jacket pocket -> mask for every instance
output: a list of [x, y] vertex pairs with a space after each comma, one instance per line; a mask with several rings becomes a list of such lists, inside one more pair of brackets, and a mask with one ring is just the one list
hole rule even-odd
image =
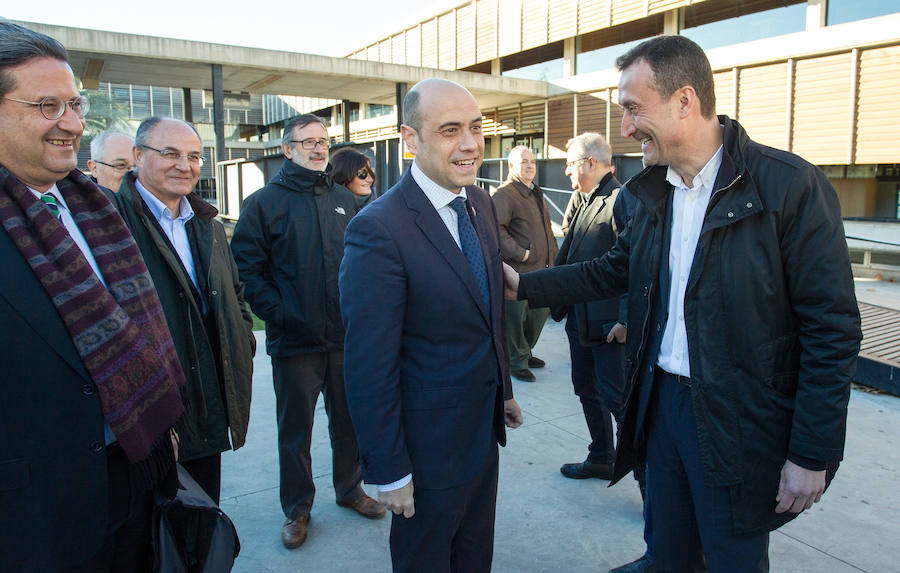
[[0, 462], [0, 491], [7, 491], [25, 488], [30, 484], [30, 461], [23, 459], [19, 459], [2, 462]]

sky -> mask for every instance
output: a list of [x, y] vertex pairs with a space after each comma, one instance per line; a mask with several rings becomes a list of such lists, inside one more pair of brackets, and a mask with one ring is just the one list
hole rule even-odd
[[329, 2], [305, 0], [290, 2], [258, 2], [231, 0], [208, 0], [148, 2], [113, 0], [89, 0], [82, 2], [67, 0], [42, 0], [32, 4], [28, 1], [8, 2], [0, 11], [0, 16], [14, 20], [235, 45], [335, 56], [344, 56], [372, 42], [461, 2], [444, 0], [392, 0], [382, 3], [369, 0], [333, 0]]

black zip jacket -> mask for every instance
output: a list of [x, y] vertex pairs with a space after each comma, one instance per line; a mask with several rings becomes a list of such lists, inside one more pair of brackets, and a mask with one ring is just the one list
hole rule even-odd
[[[752, 536], [777, 528], [797, 515], [774, 513], [781, 469], [787, 459], [809, 469], [827, 469], [831, 479], [843, 454], [850, 383], [854, 374], [862, 331], [837, 195], [823, 172], [797, 156], [752, 142], [738, 122], [720, 115], [724, 139], [723, 158], [703, 224], [686, 291], [684, 305], [692, 381], [692, 394], [705, 479], [710, 486], [732, 486], [734, 534]], [[629, 225], [606, 257], [522, 276], [518, 295], [535, 305], [568, 304], [628, 293], [628, 394], [613, 479], [621, 479], [645, 453], [647, 407], [650, 401], [657, 350], [651, 342], [667, 321], [660, 313], [660, 259], [669, 253], [663, 238], [672, 187], [666, 180], [666, 166], [649, 167], [628, 182], [628, 189], [640, 202]]]

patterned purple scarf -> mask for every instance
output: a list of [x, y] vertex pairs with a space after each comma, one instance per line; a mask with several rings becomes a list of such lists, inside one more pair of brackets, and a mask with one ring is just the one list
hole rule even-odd
[[7, 169], [0, 165], [0, 221], [55, 305], [87, 370], [98, 388], [105, 418], [127, 456], [133, 463], [147, 458], [155, 441], [173, 425], [183, 411], [179, 390], [184, 378], [155, 288], [134, 239], [117, 211], [99, 189], [80, 171], [74, 170], [57, 185], [92, 252], [107, 286], [100, 282], [88, 262], [61, 222]]

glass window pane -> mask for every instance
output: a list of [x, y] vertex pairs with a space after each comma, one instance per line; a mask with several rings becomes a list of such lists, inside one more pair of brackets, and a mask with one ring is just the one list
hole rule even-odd
[[734, 44], [801, 31], [805, 30], [806, 12], [806, 4], [803, 3], [754, 13], [714, 22], [691, 28], [686, 28], [680, 33], [689, 38], [706, 50], [722, 46]]
[[545, 81], [563, 78], [563, 58], [555, 59], [502, 72], [503, 76], [516, 78], [540, 80]]
[[639, 39], [582, 53], [576, 54], [576, 73], [579, 74], [595, 71], [615, 68], [615, 60], [632, 48], [648, 38]]
[[834, 25], [869, 18], [900, 12], [900, 3], [895, 1], [881, 0], [828, 0], [827, 9], [827, 25]]

